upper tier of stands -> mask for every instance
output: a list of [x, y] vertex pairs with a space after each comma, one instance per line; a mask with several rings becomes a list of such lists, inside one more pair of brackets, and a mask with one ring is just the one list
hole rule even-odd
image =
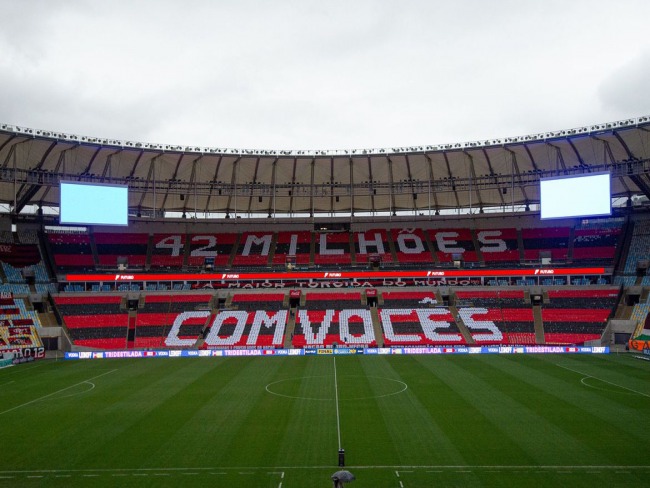
[[[609, 219], [601, 225], [581, 224], [576, 227], [543, 227], [475, 229], [465, 228], [428, 229], [409, 228], [384, 230], [377, 229], [360, 232], [315, 232], [299, 231], [224, 233], [155, 234], [135, 233], [78, 233], [47, 231], [46, 242], [58, 272], [95, 269], [116, 269], [120, 258], [124, 258], [131, 270], [152, 269], [188, 269], [202, 268], [209, 264], [222, 269], [284, 267], [290, 258], [298, 266], [333, 267], [366, 266], [375, 254], [383, 267], [420, 266], [448, 266], [460, 261], [464, 266], [509, 267], [524, 264], [547, 263], [555, 266], [572, 265], [614, 265], [617, 251], [621, 247], [623, 219]], [[632, 250], [643, 249], [647, 242], [633, 245]]]

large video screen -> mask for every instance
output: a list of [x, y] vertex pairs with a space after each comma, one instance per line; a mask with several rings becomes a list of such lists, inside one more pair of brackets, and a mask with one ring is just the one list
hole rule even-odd
[[60, 224], [67, 224], [128, 225], [128, 187], [123, 185], [95, 184], [60, 182]]
[[609, 173], [598, 173], [582, 176], [540, 179], [541, 219], [552, 219], [556, 218], [611, 215], [611, 186]]

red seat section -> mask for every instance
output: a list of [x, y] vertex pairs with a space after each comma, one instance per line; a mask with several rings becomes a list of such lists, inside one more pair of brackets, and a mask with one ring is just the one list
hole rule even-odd
[[47, 232], [46, 236], [49, 248], [53, 256], [56, 267], [60, 270], [77, 269], [92, 269], [95, 265], [91, 246], [90, 237], [86, 232]]
[[288, 308], [283, 306], [285, 293], [235, 293], [232, 298], [230, 308], [217, 311], [206, 336], [203, 347], [208, 349], [223, 348], [283, 348], [286, 327], [288, 319]]
[[335, 344], [353, 346], [376, 346], [377, 342], [375, 336], [370, 310], [362, 304], [360, 292], [336, 292], [332, 293], [312, 292], [307, 292], [305, 296], [305, 306], [298, 309], [295, 330], [292, 340], [293, 346], [298, 348], [329, 347]]
[[186, 240], [185, 234], [154, 234], [152, 240], [152, 245], [150, 263], [151, 268], [181, 268], [183, 264], [184, 260]]
[[127, 312], [121, 309], [122, 296], [112, 295], [108, 296], [94, 295], [92, 296], [64, 296], [54, 297], [54, 303], [68, 330], [74, 344], [80, 346], [108, 349], [125, 349], [127, 345], [128, 323], [129, 316]]
[[429, 238], [435, 249], [438, 261], [445, 263], [453, 261], [456, 256], [466, 262], [476, 262], [478, 260], [470, 229], [461, 229], [437, 229], [428, 231]]
[[[144, 305], [137, 310], [134, 344], [135, 348], [172, 347], [190, 347], [194, 345], [211, 317], [210, 302], [212, 298], [212, 294], [175, 294], [149, 294], [144, 297]], [[174, 328], [177, 322], [179, 327]]]
[[296, 264], [301, 265], [308, 265], [310, 262], [310, 251], [312, 236], [311, 232], [306, 232], [278, 232], [273, 260], [273, 265], [285, 265], [287, 256], [295, 256]]
[[408, 228], [402, 229], [391, 229], [390, 233], [394, 244], [398, 263], [402, 264], [415, 263], [420, 263], [430, 265], [434, 262], [424, 232], [420, 229]]
[[144, 267], [146, 263], [149, 235], [144, 233], [95, 233], [94, 238], [98, 255], [99, 265], [104, 266], [117, 267], [117, 257], [127, 257], [129, 267]]
[[587, 341], [600, 338], [616, 306], [619, 292], [618, 288], [590, 289], [575, 290], [548, 290], [549, 301], [542, 305], [542, 317], [544, 325], [545, 342], [551, 344], [581, 344]]
[[328, 233], [320, 233], [315, 235], [315, 252], [314, 263], [318, 265], [351, 265], [350, 242], [349, 233], [345, 232], [334, 233], [330, 232]]
[[244, 232], [241, 237], [238, 249], [233, 262], [233, 266], [264, 266], [268, 264], [273, 238], [273, 232]]
[[524, 249], [524, 259], [530, 261], [540, 261], [540, 253], [550, 253], [552, 261], [566, 261], [568, 256], [570, 228], [566, 227], [547, 227], [543, 228], [526, 228], [522, 229], [522, 237]]
[[236, 245], [238, 234], [234, 233], [224, 233], [222, 234], [192, 234], [188, 236], [190, 248], [190, 253], [188, 259], [188, 266], [204, 266], [206, 258], [213, 258], [215, 266], [225, 267], [229, 262], [233, 247]]
[[525, 296], [523, 290], [478, 290], [466, 291], [460, 290], [455, 292], [456, 304], [460, 316], [467, 327], [475, 343], [479, 345], [490, 344], [536, 344], [533, 310], [531, 304], [524, 301]]
[[478, 229], [475, 231], [477, 240], [483, 259], [486, 264], [494, 264], [498, 263], [505, 264], [518, 264], [520, 260], [520, 256], [518, 246], [518, 241], [517, 230], [513, 228], [507, 228], [503, 229]]
[[611, 227], [607, 228], [590, 228], [576, 229], [574, 234], [573, 249], [573, 257], [574, 261], [586, 261], [592, 263], [597, 262], [606, 264], [610, 262], [614, 259], [618, 243], [621, 236], [622, 227]]
[[378, 255], [381, 262], [391, 262], [393, 261], [388, 240], [388, 235], [385, 229], [374, 229], [367, 231], [354, 233], [355, 254], [357, 263], [365, 263], [369, 261], [369, 256], [374, 254]]
[[449, 309], [438, 304], [435, 293], [428, 291], [397, 291], [382, 293], [383, 305], [378, 311], [383, 332], [384, 346], [419, 346], [442, 345], [455, 345], [466, 344]]

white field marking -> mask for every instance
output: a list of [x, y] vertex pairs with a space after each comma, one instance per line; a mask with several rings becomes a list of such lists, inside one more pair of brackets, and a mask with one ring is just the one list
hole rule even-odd
[[630, 388], [602, 379], [592, 375], [586, 374], [582, 372], [557, 364], [555, 365], [559, 367], [571, 371], [575, 373], [580, 374], [588, 378], [593, 378], [600, 381], [629, 391], [646, 397], [650, 398], [650, 395], [646, 394]]
[[[375, 469], [400, 470], [401, 473], [407, 470], [441, 470], [439, 471], [466, 469], [472, 470], [535, 471], [545, 472], [571, 469], [580, 472], [596, 470], [641, 470], [650, 472], [650, 465], [406, 465], [402, 466], [394, 465], [362, 465], [354, 466], [350, 465], [346, 468], [355, 469]], [[51, 475], [59, 477], [69, 477], [85, 473], [104, 474], [114, 476], [129, 476], [129, 474], [152, 474], [164, 472], [186, 472], [190, 469], [197, 472], [207, 473], [214, 470], [241, 470], [242, 466], [234, 467], [219, 466], [215, 467], [133, 468], [78, 469], [17, 470], [8, 470], [0, 471], [0, 478], [7, 477], [26, 476], [30, 474], [36, 474]], [[316, 470], [331, 469], [332, 465], [316, 465], [312, 466], [246, 466], [245, 469], [260, 470], [271, 470], [275, 469], [290, 470]]]
[[281, 480], [278, 486], [278, 488], [282, 488], [282, 482]]
[[10, 384], [16, 382], [12, 380], [13, 381], [10, 381], [1, 385], [0, 386], [1, 387], [3, 387]]
[[[312, 378], [317, 378], [328, 377], [328, 375], [316, 375], [314, 376], [287, 378], [270, 383], [265, 386], [265, 390], [269, 393], [276, 396], [293, 399], [304, 400], [327, 401], [333, 401], [333, 398], [322, 398], [306, 397], [287, 395], [275, 392], [271, 390], [271, 386], [288, 381]], [[386, 381], [390, 381], [401, 384], [402, 388], [394, 392], [388, 393], [382, 395], [363, 397], [343, 398], [342, 401], [350, 401], [374, 399], [379, 399], [399, 394], [407, 390], [408, 386], [405, 382], [395, 379], [377, 376], [364, 375], [365, 378], [374, 378]], [[359, 377], [362, 375], [345, 375], [342, 377]]]
[[336, 410], [337, 431], [338, 441], [338, 446], [339, 452], [341, 449], [341, 442], [340, 419], [339, 405], [338, 388], [337, 380], [336, 359], [336, 355], [333, 355], [334, 375], [335, 396]]
[[19, 367], [15, 366], [14, 365], [15, 369], [7, 373], [3, 374], [3, 376], [6, 376], [26, 371], [40, 367], [46, 364], [48, 364], [44, 362], [38, 363], [40, 364], [29, 366], [31, 367], [23, 367], [25, 366]]
[[400, 472], [396, 470], [395, 473], [398, 478], [400, 477], [399, 473]]
[[[604, 388], [600, 388], [596, 386], [589, 384], [586, 380], [590, 379], [592, 377], [584, 377], [579, 381], [585, 386], [599, 391], [603, 391], [617, 393], [627, 395], [633, 395], [636, 393], [632, 392], [629, 392], [611, 389]], [[600, 381], [596, 377], [597, 381]]]
[[59, 393], [70, 389], [85, 383], [87, 383], [94, 379], [107, 375], [113, 372], [117, 371], [117, 368], [109, 371], [80, 382], [65, 388], [63, 388], [54, 392], [40, 397], [31, 401], [22, 404], [7, 410], [0, 412], [0, 415], [16, 410], [23, 407], [37, 402], [50, 397]]
[[402, 481], [400, 480], [399, 482], [400, 488], [403, 488], [404, 486]]

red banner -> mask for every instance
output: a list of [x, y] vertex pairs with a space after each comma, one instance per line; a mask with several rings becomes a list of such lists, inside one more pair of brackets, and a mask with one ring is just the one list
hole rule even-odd
[[163, 274], [144, 273], [84, 274], [66, 274], [66, 282], [131, 282], [154, 281], [201, 281], [276, 280], [307, 280], [311, 279], [322, 280], [367, 279], [398, 278], [457, 278], [462, 277], [551, 276], [565, 276], [600, 275], [605, 274], [605, 267], [590, 267], [588, 268], [537, 268], [515, 269], [498, 269], [488, 270], [484, 269], [436, 270], [368, 271], [324, 272], [320, 271], [294, 272], [236, 273], [232, 272], [222, 273], [175, 273]]

